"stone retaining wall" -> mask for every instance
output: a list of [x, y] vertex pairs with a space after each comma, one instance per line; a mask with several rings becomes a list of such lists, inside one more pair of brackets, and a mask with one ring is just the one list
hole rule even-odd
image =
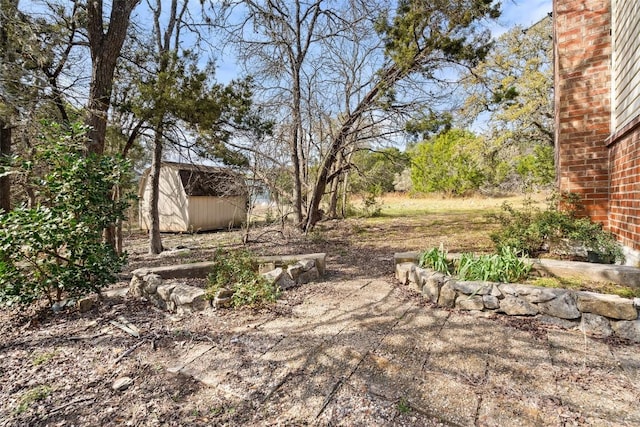
[[[206, 278], [211, 271], [214, 262], [197, 263], [138, 269], [133, 271], [128, 293], [133, 296], [145, 298], [159, 308], [180, 314], [212, 308], [216, 309], [230, 306], [233, 297], [232, 284], [218, 291], [213, 300], [207, 299], [205, 289], [180, 283], [165, 282], [169, 279], [184, 278]], [[308, 283], [318, 279], [324, 275], [326, 262], [326, 253], [264, 257], [258, 259], [260, 273], [283, 290], [302, 284]]]
[[639, 299], [628, 299], [617, 296], [587, 292], [548, 288], [519, 284], [509, 284], [473, 281], [462, 281], [435, 271], [418, 267], [415, 262], [398, 262], [395, 266], [395, 275], [400, 282], [413, 288], [430, 301], [440, 306], [465, 310], [488, 311], [507, 315], [532, 316], [544, 322], [558, 325], [567, 328], [578, 328], [589, 334], [605, 337], [614, 335], [640, 343], [640, 321], [638, 317]]

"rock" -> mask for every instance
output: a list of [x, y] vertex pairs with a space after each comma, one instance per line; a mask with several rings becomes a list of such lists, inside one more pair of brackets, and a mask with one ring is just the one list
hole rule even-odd
[[129, 287], [129, 294], [135, 297], [142, 297], [143, 295], [143, 287], [144, 283], [143, 279], [139, 276], [134, 274], [130, 282]]
[[182, 284], [176, 285], [171, 294], [171, 301], [173, 302], [178, 313], [203, 310], [207, 307], [208, 303], [207, 299], [205, 297], [205, 291], [202, 289]]
[[314, 265], [314, 267], [307, 271], [306, 271], [299, 276], [297, 280], [297, 284], [304, 284], [309, 283], [316, 280], [320, 278], [320, 274], [317, 268]]
[[612, 335], [613, 331], [609, 322], [605, 317], [596, 314], [588, 313], [583, 313], [580, 325], [580, 329], [585, 333], [589, 334], [596, 335], [606, 338]]
[[479, 281], [457, 281], [453, 286], [454, 290], [467, 295], [486, 295], [492, 293], [493, 283], [489, 282]]
[[624, 321], [610, 322], [612, 329], [617, 336], [627, 339], [634, 342], [640, 342], [640, 320], [635, 320], [633, 321]]
[[640, 298], [634, 298], [633, 300], [633, 304], [636, 309], [640, 309]]
[[500, 304], [499, 300], [496, 296], [492, 295], [483, 295], [482, 298], [483, 303], [485, 308], [492, 310], [494, 310], [500, 308]]
[[231, 307], [232, 303], [232, 298], [231, 296], [229, 297], [215, 297], [213, 301], [213, 307], [216, 309], [227, 308]]
[[545, 314], [543, 314], [536, 317], [536, 319], [543, 323], [550, 325], [558, 326], [567, 329], [577, 329], [581, 323], [576, 320], [569, 320], [563, 319]]
[[171, 294], [176, 285], [177, 284], [163, 284], [159, 286], [158, 286], [156, 290], [157, 296], [167, 302], [171, 300]]
[[133, 379], [129, 377], [125, 376], [126, 377], [121, 377], [115, 380], [112, 385], [112, 389], [116, 391], [123, 391], [133, 384]]
[[608, 295], [589, 292], [577, 292], [577, 306], [579, 310], [583, 312], [596, 314], [610, 318], [620, 320], [636, 320], [638, 317], [637, 309], [634, 307], [633, 300], [622, 298], [616, 295]]
[[499, 289], [505, 296], [508, 295], [524, 299], [530, 303], [540, 303], [549, 301], [557, 297], [564, 290], [558, 289], [554, 289], [528, 285], [518, 284], [498, 284]]
[[162, 285], [162, 277], [157, 274], [152, 273], [146, 275], [143, 279], [144, 283], [142, 287], [143, 293], [148, 295], [149, 294], [155, 294], [158, 286]]
[[262, 273], [262, 276], [268, 280], [270, 282], [274, 284], [278, 282], [283, 275], [285, 271], [281, 268], [277, 268], [266, 273]]
[[176, 248], [170, 250], [164, 251], [157, 255], [158, 258], [176, 257], [189, 255], [191, 251], [189, 248]]
[[441, 288], [438, 300], [438, 305], [449, 308], [453, 308], [455, 304], [457, 294], [453, 289], [452, 285], [456, 281], [453, 279], [447, 279]]
[[577, 306], [574, 294], [567, 292], [565, 292], [556, 298], [547, 302], [541, 303], [537, 305], [540, 312], [552, 316], [563, 319], [580, 319], [581, 313]]
[[106, 298], [122, 298], [126, 297], [130, 290], [130, 288], [128, 287], [118, 287], [120, 288], [115, 288], [107, 290], [102, 292], [102, 296]]
[[427, 275], [424, 281], [424, 285], [422, 291], [423, 296], [433, 303], [437, 303], [439, 298], [440, 290], [446, 279], [446, 277], [444, 274], [437, 272], [432, 272]]
[[287, 273], [290, 278], [295, 282], [296, 282], [298, 278], [304, 271], [304, 270], [303, 266], [298, 263], [291, 265], [287, 268]]
[[88, 311], [92, 309], [94, 306], [96, 302], [96, 298], [95, 296], [91, 296], [89, 297], [85, 297], [78, 300], [76, 305], [78, 310], [83, 313]]
[[538, 314], [538, 309], [534, 305], [523, 299], [509, 295], [507, 295], [500, 303], [500, 307], [498, 311], [504, 313], [508, 315], [534, 315]]
[[306, 259], [298, 261], [298, 264], [302, 266], [304, 272], [310, 271], [312, 269], [316, 267], [316, 263], [314, 259]]
[[419, 267], [416, 267], [410, 275], [409, 286], [414, 290], [418, 292], [422, 292], [422, 289], [427, 276], [430, 274], [430, 271]]
[[296, 281], [292, 279], [289, 275], [290, 274], [283, 274], [276, 284], [281, 290], [285, 290], [290, 289], [296, 286]]
[[483, 299], [481, 295], [476, 295], [472, 296], [466, 295], [461, 295], [456, 298], [455, 305], [458, 308], [464, 310], [469, 310], [478, 311], [483, 310], [484, 306]]
[[396, 273], [396, 279], [404, 285], [408, 285], [410, 278], [416, 267], [413, 262], [406, 262], [402, 263], [396, 264], [395, 275]]
[[215, 295], [215, 298], [222, 298], [220, 299], [228, 298], [232, 297], [234, 295], [234, 291], [230, 289], [226, 288], [222, 288], [218, 290]]

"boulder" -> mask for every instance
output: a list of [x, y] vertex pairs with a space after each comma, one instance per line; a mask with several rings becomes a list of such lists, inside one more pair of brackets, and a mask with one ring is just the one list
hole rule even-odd
[[261, 274], [264, 278], [268, 280], [269, 282], [274, 284], [277, 283], [284, 274], [284, 270], [281, 268], [276, 268], [272, 270]]
[[622, 298], [616, 295], [608, 295], [589, 292], [577, 292], [577, 308], [584, 313], [591, 313], [610, 318], [620, 320], [636, 320], [638, 317], [638, 312], [634, 305], [633, 300]]
[[525, 300], [530, 303], [541, 303], [549, 301], [555, 298], [564, 291], [560, 289], [555, 289], [536, 286], [519, 284], [498, 284], [499, 289], [505, 296], [509, 295], [514, 297], [518, 297]]
[[396, 278], [401, 284], [406, 285], [409, 283], [409, 278], [413, 273], [416, 267], [414, 263], [410, 262], [407, 262], [396, 264], [395, 272]]
[[558, 326], [565, 329], [577, 329], [580, 324], [580, 320], [571, 320], [563, 319], [545, 314], [543, 314], [536, 316], [537, 320], [548, 325]]
[[507, 295], [504, 299], [500, 301], [500, 307], [498, 311], [504, 313], [508, 315], [529, 315], [529, 316], [538, 314], [538, 308], [526, 300], [515, 296]]
[[306, 271], [299, 276], [297, 280], [297, 284], [304, 284], [312, 282], [320, 278], [320, 274], [317, 268], [315, 266], [310, 269], [311, 270]]
[[455, 303], [455, 307], [464, 310], [481, 311], [484, 307], [483, 297], [480, 295], [475, 295], [471, 296], [467, 295], [461, 295], [456, 298]]
[[605, 317], [596, 314], [588, 313], [583, 313], [580, 325], [580, 329], [585, 333], [599, 336], [605, 338], [611, 336], [613, 333], [610, 323]]
[[438, 301], [438, 305], [445, 307], [452, 308], [454, 307], [457, 295], [455, 291], [451, 285], [455, 283], [455, 279], [447, 279], [442, 286], [440, 290]]
[[577, 306], [573, 293], [565, 292], [554, 299], [537, 305], [541, 313], [563, 319], [580, 319], [581, 313]]
[[454, 290], [467, 295], [487, 295], [492, 293], [493, 287], [493, 283], [489, 282], [479, 281], [456, 281], [453, 287]]
[[305, 259], [298, 261], [298, 264], [302, 266], [304, 272], [310, 271], [312, 269], [316, 267], [316, 263], [314, 259]]
[[304, 271], [304, 270], [303, 266], [298, 263], [291, 265], [287, 267], [287, 273], [291, 279], [295, 282], [296, 282], [298, 278]]
[[208, 301], [205, 297], [205, 291], [202, 289], [182, 284], [178, 284], [174, 288], [171, 294], [171, 301], [173, 302], [178, 313], [203, 310], [208, 306]]
[[640, 320], [636, 320], [632, 321], [620, 321], [610, 322], [611, 327], [615, 334], [620, 337], [627, 339], [634, 342], [640, 342]]
[[177, 284], [163, 284], [157, 287], [156, 292], [160, 298], [167, 302], [171, 301], [171, 294], [176, 285]]
[[130, 282], [129, 287], [129, 294], [135, 297], [142, 297], [143, 295], [143, 287], [144, 283], [143, 278], [139, 276], [134, 274]]
[[155, 294], [158, 286], [162, 285], [162, 279], [160, 275], [154, 273], [150, 273], [143, 277], [144, 285], [143, 283], [142, 289], [144, 294]]
[[424, 280], [424, 285], [422, 291], [423, 296], [433, 303], [437, 303], [439, 298], [440, 293], [440, 289], [446, 280], [446, 276], [444, 274], [437, 272], [432, 272], [426, 276]]
[[500, 302], [498, 298], [496, 296], [492, 295], [483, 295], [482, 298], [483, 303], [485, 308], [492, 310], [494, 310], [500, 308]]

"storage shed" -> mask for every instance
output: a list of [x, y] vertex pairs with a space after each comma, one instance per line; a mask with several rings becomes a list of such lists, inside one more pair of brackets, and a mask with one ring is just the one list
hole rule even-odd
[[[160, 172], [159, 204], [160, 232], [192, 232], [239, 227], [247, 219], [248, 192], [243, 176], [227, 168], [169, 162], [162, 162]], [[149, 212], [151, 193], [150, 167], [141, 176], [139, 188], [139, 220], [141, 229], [150, 230], [150, 217]]]

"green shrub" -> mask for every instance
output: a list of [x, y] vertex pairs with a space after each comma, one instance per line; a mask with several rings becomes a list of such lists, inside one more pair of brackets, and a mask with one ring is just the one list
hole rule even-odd
[[212, 300], [218, 291], [224, 287], [233, 291], [232, 303], [233, 307], [248, 306], [259, 306], [273, 302], [277, 299], [281, 290], [275, 285], [258, 273], [258, 266], [254, 256], [247, 250], [226, 251], [218, 250], [215, 254], [212, 272], [208, 278], [207, 297]]
[[[46, 171], [34, 186], [37, 190], [37, 203], [31, 207], [19, 207], [7, 213], [0, 214], [0, 302], [9, 305], [16, 303], [28, 304], [45, 296], [51, 303], [65, 295], [74, 297], [97, 291], [117, 280], [116, 274], [125, 263], [126, 258], [117, 254], [113, 248], [104, 242], [102, 237], [103, 229], [114, 225], [116, 220], [123, 217], [127, 201], [117, 202], [112, 200], [112, 189], [120, 180], [128, 166], [126, 162], [107, 156], [88, 155], [84, 150], [86, 127], [74, 124], [69, 131], [52, 124], [51, 134], [37, 160], [46, 166]], [[33, 168], [31, 164], [25, 163], [22, 168]]]
[[623, 260], [622, 249], [611, 232], [602, 229], [602, 224], [593, 222], [588, 218], [578, 217], [579, 200], [576, 195], [564, 195], [558, 198], [552, 198], [547, 208], [543, 210], [534, 206], [530, 200], [525, 203], [522, 209], [517, 210], [507, 203], [503, 204], [501, 214], [497, 215], [497, 219], [501, 226], [499, 230], [490, 235], [497, 249], [505, 247], [514, 248], [519, 254], [536, 256], [563, 239], [567, 239], [581, 243], [588, 249], [613, 262]]

